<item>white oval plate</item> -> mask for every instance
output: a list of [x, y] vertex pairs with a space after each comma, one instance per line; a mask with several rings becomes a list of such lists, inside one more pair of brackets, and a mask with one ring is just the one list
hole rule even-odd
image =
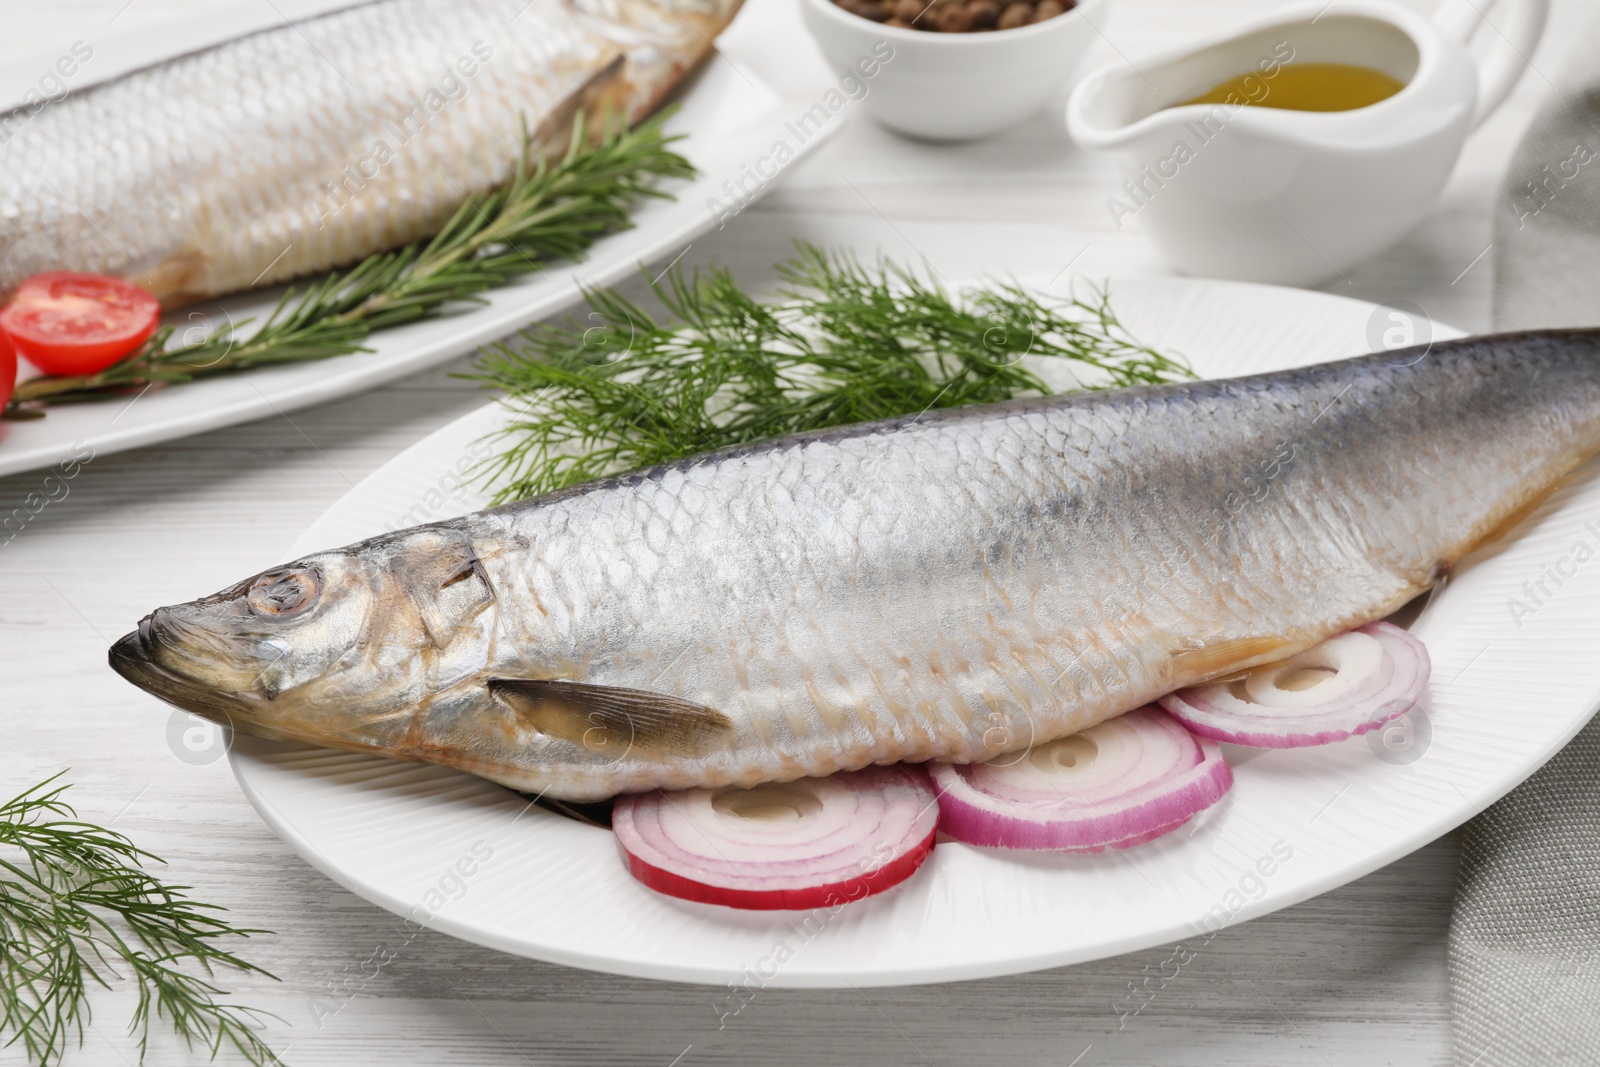
[[[741, 169], [770, 156], [777, 140], [789, 145], [795, 159], [807, 154], [845, 122], [827, 122], [806, 142], [785, 131], [781, 97], [717, 50], [674, 94], [681, 108], [667, 123], [668, 132], [688, 135], [676, 148], [698, 168], [695, 179], [662, 184], [674, 199], [645, 201], [632, 212], [633, 228], [598, 240], [581, 263], [556, 263], [546, 270], [485, 294], [486, 302], [438, 318], [379, 332], [367, 341], [371, 351], [302, 364], [271, 367], [100, 402], [51, 408], [46, 418], [34, 421], [0, 421], [0, 476], [48, 466], [76, 456], [107, 454], [263, 418], [360, 392], [448, 361], [580, 301], [581, 287], [613, 285], [648, 263], [670, 259], [720, 221], [712, 203], [730, 204], [724, 182], [740, 179]], [[258, 0], [237, 0], [176, 36], [162, 23], [94, 42], [106, 56], [106, 71], [116, 73], [158, 61], [187, 45], [197, 47], [283, 19], [279, 14], [262, 15]], [[246, 294], [172, 312], [164, 318], [181, 335], [194, 330], [196, 338], [227, 323], [270, 314], [279, 289], [269, 294]], [[33, 56], [0, 66], [0, 94], [21, 76], [49, 65]], [[298, 17], [349, 5], [350, 0], [300, 0], [291, 6]], [[765, 191], [765, 181], [745, 201]]]
[[[1435, 669], [1425, 708], [1432, 739], [1397, 754], [1362, 737], [1324, 748], [1265, 752], [1231, 749], [1237, 782], [1229, 797], [1183, 830], [1129, 851], [1093, 856], [1017, 855], [941, 842], [922, 870], [897, 889], [831, 913], [744, 913], [667, 898], [641, 887], [624, 871], [610, 833], [533, 808], [516, 793], [457, 772], [240, 736], [230, 756], [240, 784], [267, 822], [317, 868], [374, 903], [471, 942], [559, 963], [660, 979], [791, 987], [909, 984], [991, 976], [1083, 961], [1186, 939], [1299, 902], [1387, 864], [1468, 819], [1529, 775], [1583, 725], [1600, 699], [1600, 562], [1581, 565], [1532, 613], [1513, 620], [1507, 601], [1570, 553], [1579, 541], [1600, 549], [1600, 465], [1590, 464], [1511, 539], [1462, 568], [1414, 627], [1430, 648]], [[1365, 353], [1371, 324], [1390, 325], [1388, 310], [1315, 292], [1243, 284], [1176, 279], [1113, 282], [1113, 304], [1142, 340], [1185, 354], [1205, 376], [1228, 376]], [[469, 510], [480, 503], [453, 472], [501, 415], [491, 406], [463, 418], [401, 454], [330, 509], [294, 546], [296, 555], [336, 546], [396, 527]]]

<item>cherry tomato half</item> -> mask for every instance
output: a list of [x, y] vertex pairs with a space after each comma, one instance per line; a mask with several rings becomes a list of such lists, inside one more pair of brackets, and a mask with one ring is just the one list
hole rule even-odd
[[15, 385], [17, 366], [16, 356], [13, 348], [3, 331], [0, 331], [0, 409], [3, 409], [9, 400]]
[[100, 372], [140, 346], [157, 329], [160, 306], [154, 295], [122, 279], [101, 275], [67, 272], [46, 272], [28, 278], [18, 288], [11, 302], [0, 313], [0, 326], [19, 355], [48, 375], [82, 375]]

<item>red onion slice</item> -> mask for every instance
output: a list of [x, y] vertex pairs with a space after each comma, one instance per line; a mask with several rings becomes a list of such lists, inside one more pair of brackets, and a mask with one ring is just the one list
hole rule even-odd
[[1220, 798], [1232, 784], [1232, 773], [1216, 743], [1196, 737], [1157, 707], [1145, 706], [1072, 735], [977, 765], [933, 765], [932, 774], [940, 805], [940, 829], [954, 839], [977, 845], [1017, 849], [1088, 852], [1130, 847], [1173, 830]]
[[1160, 705], [1195, 733], [1217, 740], [1264, 748], [1305, 747], [1335, 742], [1372, 729], [1409, 711], [1420, 697], [1431, 670], [1426, 647], [1406, 629], [1378, 621], [1337, 636], [1280, 663], [1253, 670], [1241, 680], [1191, 687], [1161, 698]]
[[811, 909], [856, 900], [889, 888], [913, 874], [933, 848], [938, 817], [935, 793], [921, 767], [889, 766], [754, 787], [660, 791], [617, 798], [612, 826], [630, 872], [651, 889], [684, 899], [745, 909]]

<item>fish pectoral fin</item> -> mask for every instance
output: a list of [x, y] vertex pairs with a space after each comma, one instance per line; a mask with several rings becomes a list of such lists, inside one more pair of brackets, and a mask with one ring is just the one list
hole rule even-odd
[[[606, 65], [593, 73], [580, 87], [570, 93], [549, 112], [529, 134], [529, 144], [544, 147], [552, 163], [570, 145], [575, 121], [581, 112], [586, 121], [585, 132], [589, 146], [597, 145], [606, 132], [606, 122], [626, 112], [623, 83], [627, 57], [618, 51]], [[591, 121], [598, 116], [606, 121]]]
[[521, 723], [547, 735], [566, 740], [592, 751], [619, 757], [633, 752], [643, 759], [707, 755], [730, 737], [734, 724], [723, 712], [700, 704], [656, 692], [559, 680], [490, 678], [487, 684], [491, 695], [515, 714]]
[[1233, 674], [1246, 668], [1281, 660], [1304, 645], [1282, 635], [1257, 635], [1188, 643], [1172, 650], [1173, 665], [1184, 686]]

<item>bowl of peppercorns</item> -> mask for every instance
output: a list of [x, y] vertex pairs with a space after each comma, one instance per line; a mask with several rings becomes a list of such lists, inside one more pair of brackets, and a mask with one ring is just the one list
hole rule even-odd
[[987, 136], [1024, 122], [1066, 85], [1098, 31], [1110, 0], [800, 0], [805, 22], [830, 65], [839, 73], [839, 84], [818, 105], [834, 111], [846, 100], [856, 100], [875, 120], [896, 131], [929, 140], [960, 141]]

